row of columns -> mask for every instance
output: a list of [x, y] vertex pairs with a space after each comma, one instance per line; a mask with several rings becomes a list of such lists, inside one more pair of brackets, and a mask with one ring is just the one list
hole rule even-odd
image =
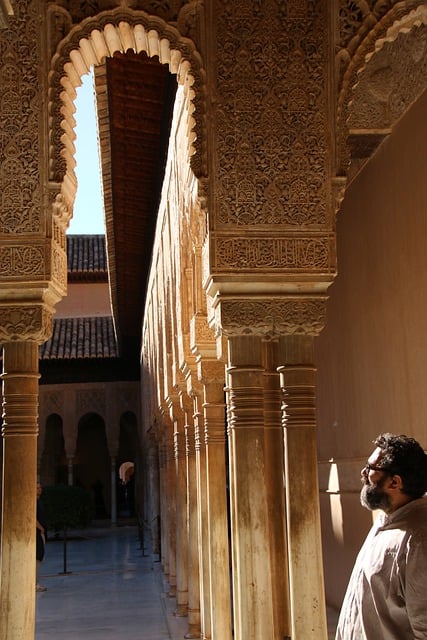
[[313, 338], [309, 336], [291, 336], [270, 340], [255, 336], [230, 336], [228, 340], [228, 364], [200, 357], [185, 390], [176, 388], [176, 395], [169, 396], [161, 419], [160, 470], [163, 568], [170, 584], [170, 595], [176, 597], [176, 615], [188, 615], [188, 637], [209, 640], [250, 640], [291, 638], [295, 640], [327, 639], [322, 565], [317, 472], [315, 411], [315, 370], [313, 364]]

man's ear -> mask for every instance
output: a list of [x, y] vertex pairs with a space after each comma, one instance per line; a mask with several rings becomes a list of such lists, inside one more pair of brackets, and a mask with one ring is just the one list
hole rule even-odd
[[401, 476], [397, 474], [394, 475], [390, 477], [390, 484], [389, 486], [394, 489], [402, 490], [403, 486], [403, 482]]

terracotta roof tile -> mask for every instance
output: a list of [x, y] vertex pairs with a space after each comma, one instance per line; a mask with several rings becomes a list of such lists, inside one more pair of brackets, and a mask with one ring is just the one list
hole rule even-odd
[[40, 358], [44, 360], [57, 359], [82, 359], [105, 358], [118, 358], [118, 351], [112, 317], [96, 316], [98, 317], [68, 318], [62, 318], [54, 319], [52, 337], [40, 347]]

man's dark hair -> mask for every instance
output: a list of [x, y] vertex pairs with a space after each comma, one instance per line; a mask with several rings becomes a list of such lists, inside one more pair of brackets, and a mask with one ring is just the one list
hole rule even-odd
[[380, 465], [387, 473], [399, 475], [402, 479], [402, 492], [414, 499], [422, 497], [427, 491], [427, 456], [420, 444], [414, 439], [405, 435], [397, 435], [386, 433], [380, 435], [374, 440], [374, 444], [381, 449], [382, 453]]

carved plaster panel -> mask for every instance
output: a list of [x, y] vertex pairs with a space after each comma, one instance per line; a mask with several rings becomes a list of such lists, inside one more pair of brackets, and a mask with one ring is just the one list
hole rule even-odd
[[39, 119], [41, 111], [40, 95], [42, 91], [38, 74], [38, 66], [39, 54], [37, 45], [41, 28], [41, 14], [38, 1], [28, 3], [23, 0], [17, 0], [15, 4], [15, 14], [7, 29], [3, 30], [0, 39], [0, 118], [1, 124], [0, 147], [0, 181], [1, 185], [0, 204], [0, 234], [19, 234], [40, 232], [41, 226], [42, 205], [40, 183], [40, 162], [41, 154], [39, 136]]
[[49, 338], [52, 333], [52, 313], [44, 307], [40, 305], [28, 306], [21, 305], [19, 306], [6, 306], [0, 307], [0, 342], [5, 342], [19, 340], [29, 340], [41, 343]]
[[297, 298], [273, 299], [244, 299], [222, 300], [216, 309], [216, 321], [217, 329], [229, 336], [236, 335], [258, 335], [271, 338], [286, 335], [318, 335], [324, 327], [326, 320], [326, 297], [308, 298], [299, 297]]

